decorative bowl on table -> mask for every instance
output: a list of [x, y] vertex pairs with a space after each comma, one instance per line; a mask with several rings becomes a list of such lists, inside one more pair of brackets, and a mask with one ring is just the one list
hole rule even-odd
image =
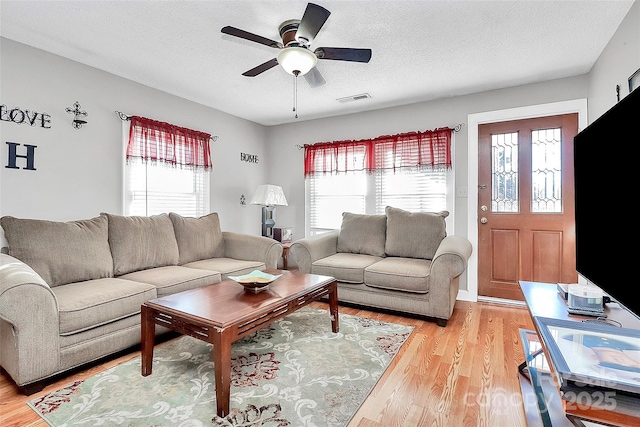
[[264, 290], [268, 288], [270, 284], [282, 275], [273, 275], [257, 270], [255, 270], [250, 273], [245, 275], [239, 276], [228, 276], [229, 279], [234, 281], [240, 284], [244, 287], [246, 291], [250, 291], [256, 293]]

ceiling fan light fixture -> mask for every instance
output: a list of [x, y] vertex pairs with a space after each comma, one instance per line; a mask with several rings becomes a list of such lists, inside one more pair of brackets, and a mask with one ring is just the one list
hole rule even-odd
[[288, 74], [295, 75], [297, 71], [299, 75], [304, 75], [317, 65], [317, 58], [315, 54], [306, 48], [298, 47], [286, 47], [279, 52], [277, 58], [279, 63]]

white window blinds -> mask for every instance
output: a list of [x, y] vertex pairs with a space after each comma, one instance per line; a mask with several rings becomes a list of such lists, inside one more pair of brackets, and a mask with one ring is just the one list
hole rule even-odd
[[204, 215], [210, 212], [209, 194], [209, 171], [184, 169], [173, 167], [160, 163], [153, 164], [133, 162], [125, 166], [125, 215], [138, 215], [145, 216], [163, 213], [174, 212], [183, 216], [196, 217]]

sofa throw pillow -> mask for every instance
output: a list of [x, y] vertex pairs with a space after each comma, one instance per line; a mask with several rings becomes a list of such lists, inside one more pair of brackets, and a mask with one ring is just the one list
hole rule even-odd
[[364, 215], [345, 212], [343, 218], [341, 227], [337, 242], [337, 252], [344, 253], [355, 253], [383, 257], [385, 252], [386, 217], [383, 215]]
[[21, 219], [9, 216], [0, 218], [0, 224], [4, 231], [6, 239], [9, 245], [9, 254], [29, 265], [35, 271], [52, 287], [75, 282], [102, 278], [113, 277], [113, 263], [108, 241], [108, 229], [107, 218], [102, 216], [90, 219], [66, 222], [59, 222], [29, 219]]
[[172, 223], [168, 215], [164, 213], [148, 217], [138, 216], [121, 216], [106, 213], [108, 220], [109, 242], [113, 259], [113, 275], [118, 276], [132, 272], [152, 268], [178, 264], [179, 258], [178, 248]]
[[173, 225], [176, 239], [179, 251], [179, 264], [182, 265], [191, 262], [206, 259], [224, 257], [225, 252], [223, 235], [220, 226], [219, 217], [217, 213], [212, 213], [198, 218], [188, 217], [184, 217], [176, 213], [168, 213]]
[[450, 214], [446, 211], [434, 213], [413, 213], [397, 208], [387, 206], [385, 210], [387, 230], [385, 252], [387, 256], [395, 256], [409, 258], [433, 259], [436, 252], [441, 242], [446, 236], [446, 227], [445, 218]]

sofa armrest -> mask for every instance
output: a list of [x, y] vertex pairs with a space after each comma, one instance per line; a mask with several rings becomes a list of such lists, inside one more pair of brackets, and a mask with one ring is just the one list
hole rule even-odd
[[459, 289], [459, 282], [458, 277], [466, 270], [468, 261], [472, 252], [472, 245], [466, 238], [459, 236], [447, 236], [442, 241], [438, 248], [432, 261], [429, 279], [429, 291], [430, 295], [429, 302], [434, 317], [443, 319], [447, 319], [451, 316]]
[[468, 239], [460, 236], [455, 236], [446, 236], [441, 242], [434, 256], [433, 261], [435, 264], [439, 257], [446, 255], [451, 255], [458, 256], [463, 263], [463, 269], [456, 274], [456, 276], [461, 274], [466, 267], [468, 259], [469, 259], [472, 252], [472, 246]]
[[283, 247], [281, 243], [275, 240], [266, 237], [230, 232], [223, 232], [224, 245], [225, 249], [225, 257], [242, 260], [263, 262], [267, 268], [277, 268], [277, 264], [282, 255]]
[[290, 252], [297, 264], [300, 272], [305, 273], [311, 273], [311, 264], [318, 260], [337, 253], [337, 243], [339, 230], [333, 231], [305, 238], [295, 241], [290, 248]]
[[59, 320], [57, 299], [49, 286], [31, 267], [19, 260], [6, 254], [0, 254], [0, 364], [9, 374], [18, 385], [22, 386], [37, 381], [50, 375], [58, 370], [59, 362]]

